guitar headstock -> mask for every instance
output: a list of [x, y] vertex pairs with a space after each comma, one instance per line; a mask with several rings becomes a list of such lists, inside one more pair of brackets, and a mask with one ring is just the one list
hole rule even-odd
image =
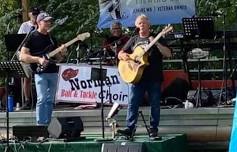
[[77, 35], [77, 40], [84, 41], [85, 39], [90, 37], [90, 33], [88, 32], [87, 32]]
[[172, 27], [169, 23], [167, 26], [165, 26], [164, 30], [163, 28], [161, 32], [162, 34], [163, 35], [164, 35], [170, 32], [173, 32], [173, 25]]
[[68, 16], [65, 17], [61, 19], [57, 19], [55, 22], [55, 24], [60, 25], [64, 24], [65, 22], [68, 18]]

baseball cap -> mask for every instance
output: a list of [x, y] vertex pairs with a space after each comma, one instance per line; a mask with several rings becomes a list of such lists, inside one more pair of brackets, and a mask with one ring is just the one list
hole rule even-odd
[[53, 19], [53, 17], [51, 17], [48, 13], [44, 12], [40, 13], [37, 17], [37, 22], [39, 22], [43, 20], [44, 21], [48, 21]]
[[29, 11], [30, 13], [31, 11], [33, 15], [37, 15], [40, 14], [40, 9], [37, 7], [31, 7]]

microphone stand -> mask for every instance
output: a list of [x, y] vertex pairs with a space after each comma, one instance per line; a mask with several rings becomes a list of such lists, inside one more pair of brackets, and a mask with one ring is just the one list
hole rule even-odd
[[104, 77], [103, 71], [102, 62], [106, 57], [105, 54], [106, 56], [106, 51], [105, 49], [101, 50], [103, 51], [103, 55], [102, 53], [100, 54], [99, 69], [99, 75], [100, 87], [101, 103], [101, 118], [102, 134], [102, 139], [96, 139], [96, 141], [110, 141], [114, 139], [106, 138], [105, 137], [105, 128], [104, 119], [105, 121], [104, 116], [104, 103], [103, 88], [104, 82], [103, 82], [105, 78]]
[[[224, 99], [225, 103], [227, 99], [227, 70], [226, 55], [226, 30], [225, 28], [226, 16], [224, 11], [223, 16], [223, 67], [224, 71], [223, 74], [224, 86], [225, 92]], [[219, 100], [219, 104], [217, 105], [220, 105], [220, 101], [222, 100]], [[221, 92], [222, 95], [223, 91], [223, 89]]]
[[102, 69], [103, 71], [102, 66], [103, 55], [105, 54], [105, 53], [104, 49], [103, 51], [104, 51], [102, 56], [101, 54], [99, 65], [100, 77], [99, 75], [101, 83], [100, 85], [101, 99], [101, 115], [102, 129], [102, 137], [104, 140], [104, 133], [105, 135], [104, 131], [105, 129], [104, 122], [104, 102], [103, 98], [104, 100], [103, 91], [103, 73]]

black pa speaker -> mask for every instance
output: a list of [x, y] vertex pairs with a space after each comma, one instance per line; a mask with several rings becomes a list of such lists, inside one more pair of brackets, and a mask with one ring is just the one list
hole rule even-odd
[[80, 117], [59, 117], [57, 118], [53, 118], [50, 123], [48, 127], [48, 131], [51, 137], [55, 138], [59, 139], [57, 138], [73, 139], [80, 138], [81, 133], [84, 129], [82, 121]]

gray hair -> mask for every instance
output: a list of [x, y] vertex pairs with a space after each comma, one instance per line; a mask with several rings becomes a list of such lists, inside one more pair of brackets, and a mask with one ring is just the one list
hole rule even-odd
[[135, 25], [137, 26], [138, 22], [137, 24], [138, 20], [144, 19], [145, 21], [146, 19], [149, 24], [150, 24], [149, 18], [144, 14], [142, 14], [138, 16], [137, 17], [135, 21]]

